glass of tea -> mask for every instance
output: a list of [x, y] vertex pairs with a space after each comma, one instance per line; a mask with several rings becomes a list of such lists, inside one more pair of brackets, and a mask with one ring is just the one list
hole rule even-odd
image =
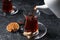
[[18, 8], [17, 10], [16, 6], [13, 6], [12, 0], [2, 0], [2, 4], [1, 2], [0, 6], [2, 6], [0, 12], [1, 12], [0, 15], [2, 16], [6, 16], [6, 14], [11, 14], [12, 15], [17, 13], [18, 12]]
[[[47, 30], [39, 21], [38, 23], [38, 16], [40, 16], [40, 12], [37, 10], [33, 10], [35, 9], [31, 10], [28, 12], [24, 13], [25, 19], [26, 21], [25, 22], [23, 35], [27, 37], [28, 39], [35, 38], [33, 39], [38, 39], [42, 37], [46, 34]], [[41, 30], [39, 28], [41, 25], [42, 26], [44, 31], [40, 32], [39, 30]], [[40, 34], [41, 32], [42, 34]], [[42, 32], [43, 32], [44, 33], [42, 33]], [[39, 26], [39, 25], [40, 25], [40, 26]]]

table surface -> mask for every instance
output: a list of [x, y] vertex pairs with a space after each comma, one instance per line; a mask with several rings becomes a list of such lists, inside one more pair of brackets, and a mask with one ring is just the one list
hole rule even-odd
[[[59, 19], [54, 15], [48, 15], [41, 12], [41, 16], [39, 17], [39, 21], [44, 24], [47, 28], [48, 30], [46, 35], [42, 38], [39, 40], [60, 40], [60, 19]], [[16, 21], [14, 22], [16, 22], [21, 18], [23, 17], [21, 15], [23, 14], [17, 14], [12, 16], [9, 15], [5, 17], [0, 16], [0, 40], [18, 40], [22, 39], [23, 40], [28, 40], [26, 38], [22, 36], [19, 32], [13, 33], [9, 33], [6, 29], [6, 25], [7, 27], [8, 23]]]

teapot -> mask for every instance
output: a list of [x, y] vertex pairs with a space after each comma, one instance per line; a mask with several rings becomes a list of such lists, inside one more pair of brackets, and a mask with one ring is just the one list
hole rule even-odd
[[47, 5], [57, 17], [60, 18], [60, 0], [44, 0], [46, 6]]

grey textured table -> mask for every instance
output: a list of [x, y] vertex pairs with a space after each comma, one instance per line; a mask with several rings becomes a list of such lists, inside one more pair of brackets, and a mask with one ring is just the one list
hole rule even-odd
[[[47, 34], [42, 38], [38, 40], [60, 40], [60, 19], [59, 19], [54, 15], [48, 15], [41, 12], [41, 16], [39, 18], [40, 23], [41, 22], [47, 27], [48, 31]], [[24, 37], [22, 37], [22, 36], [19, 32], [13, 33], [11, 33], [7, 32], [6, 28], [7, 24], [14, 21], [17, 22], [18, 19], [19, 21], [19, 18], [23, 17], [21, 15], [23, 14], [18, 14], [11, 16], [9, 15], [5, 17], [0, 16], [0, 40], [18, 40], [22, 39], [23, 40], [28, 40]]]

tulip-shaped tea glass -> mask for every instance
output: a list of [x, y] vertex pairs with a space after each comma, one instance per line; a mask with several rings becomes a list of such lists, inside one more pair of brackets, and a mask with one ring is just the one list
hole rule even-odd
[[24, 13], [25, 19], [26, 21], [25, 22], [23, 35], [27, 37], [29, 39], [33, 38], [36, 39], [42, 38], [47, 32], [47, 27], [46, 29], [45, 25], [41, 24], [43, 23], [38, 22], [38, 17], [39, 19], [40, 14], [39, 10], [31, 10], [31, 11]]
[[1, 11], [0, 16], [6, 16], [6, 14], [11, 14], [12, 15], [17, 13], [18, 11], [18, 9], [14, 6], [13, 5], [12, 0], [2, 0], [2, 2], [0, 4], [0, 13]]

